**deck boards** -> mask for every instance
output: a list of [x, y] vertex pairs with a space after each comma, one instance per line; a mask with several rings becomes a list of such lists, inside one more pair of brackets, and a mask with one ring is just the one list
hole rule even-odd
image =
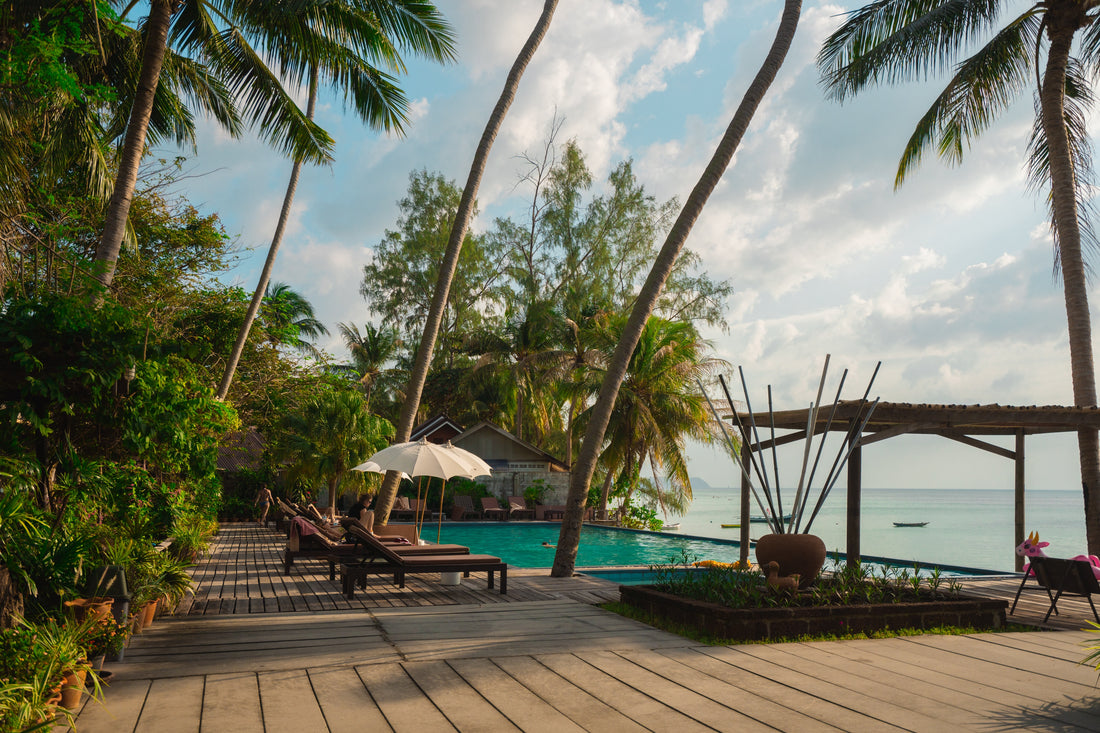
[[[270, 530], [241, 526], [225, 528], [207, 559], [193, 569], [199, 592], [131, 643], [124, 662], [108, 665], [115, 674], [104, 704], [87, 703], [77, 722], [80, 733], [331, 731], [549, 731], [736, 730], [837, 731], [1100, 730], [1100, 692], [1095, 669], [1077, 664], [1086, 652], [1081, 643], [1100, 641], [1100, 637], [1080, 630], [1091, 612], [1081, 599], [1063, 599], [1051, 631], [735, 646], [706, 646], [603, 611], [591, 604], [618, 596], [613, 585], [590, 578], [553, 579], [539, 573], [510, 572], [508, 596], [486, 591], [483, 576], [449, 588], [432, 576], [412, 577], [404, 591], [377, 577], [352, 603], [345, 600], [322, 562], [298, 562], [289, 577], [281, 574], [281, 537]], [[967, 582], [967, 592], [1010, 599], [1018, 582], [1010, 578]], [[1021, 600], [1017, 617], [1037, 624], [1049, 604], [1033, 592]]]

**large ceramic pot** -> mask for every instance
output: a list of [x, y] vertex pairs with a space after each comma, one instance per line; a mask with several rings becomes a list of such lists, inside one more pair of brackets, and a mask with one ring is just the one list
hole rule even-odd
[[780, 578], [796, 574], [800, 577], [799, 588], [806, 588], [815, 581], [823, 566], [827, 555], [826, 546], [819, 536], [808, 534], [769, 534], [761, 537], [757, 542], [755, 551], [758, 564], [764, 566], [773, 561], [778, 562]]
[[89, 617], [95, 618], [97, 620], [104, 620], [111, 612], [113, 603], [113, 599], [109, 597], [97, 597], [93, 598], [80, 598], [64, 602], [64, 605], [68, 607], [73, 611], [76, 621], [80, 622]]

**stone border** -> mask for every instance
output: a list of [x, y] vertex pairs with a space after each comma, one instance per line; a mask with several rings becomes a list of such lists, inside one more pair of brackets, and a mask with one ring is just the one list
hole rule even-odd
[[620, 586], [620, 601], [649, 613], [692, 628], [713, 637], [746, 641], [806, 635], [863, 633], [889, 629], [915, 628], [924, 629], [940, 626], [970, 627], [982, 630], [1004, 628], [1008, 601], [968, 597], [922, 602], [863, 605], [738, 609], [709, 602], [694, 600], [662, 592], [651, 586]]

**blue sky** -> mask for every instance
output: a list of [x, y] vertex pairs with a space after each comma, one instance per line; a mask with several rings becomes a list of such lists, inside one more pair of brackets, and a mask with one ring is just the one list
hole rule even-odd
[[[949, 167], [931, 156], [898, 193], [892, 187], [898, 156], [915, 123], [937, 90], [934, 83], [872, 90], [842, 106], [824, 97], [813, 62], [819, 46], [850, 5], [806, 0], [795, 45], [732, 163], [688, 241], [712, 276], [732, 280], [728, 332], [706, 331], [720, 357], [745, 367], [754, 401], [762, 404], [767, 383], [773, 386], [777, 408], [801, 407], [812, 401], [824, 354], [831, 353], [835, 372], [852, 369], [847, 396], [860, 395], [877, 360], [883, 362], [874, 393], [886, 401], [935, 403], [1072, 404], [1062, 285], [1055, 277], [1043, 203], [1026, 191], [1022, 159], [1032, 116], [1029, 92], [973, 146], [962, 167]], [[782, 3], [777, 0], [561, 0], [552, 27], [531, 64], [495, 148], [479, 196], [481, 215], [474, 228], [522, 210], [527, 192], [516, 183], [523, 167], [515, 156], [540, 150], [554, 115], [565, 120], [559, 141], [576, 137], [598, 181], [622, 159], [633, 158], [639, 179], [659, 198], [687, 197], [773, 37]], [[403, 85], [413, 103], [413, 121], [404, 140], [370, 132], [343, 112], [339, 99], [322, 98], [317, 120], [338, 139], [334, 166], [305, 170], [273, 279], [287, 282], [313, 301], [325, 325], [371, 319], [358, 290], [361, 274], [385, 228], [393, 226], [410, 170], [426, 168], [463, 183], [479, 136], [509, 67], [542, 8], [539, 0], [441, 0], [437, 4], [458, 31], [459, 63], [444, 68], [413, 62]], [[233, 140], [205, 124], [192, 165], [202, 176], [186, 182], [193, 203], [218, 212], [230, 233], [253, 252], [230, 277], [253, 289], [277, 216], [291, 165], [255, 139]], [[868, 450], [864, 457], [865, 486], [1011, 488], [1011, 462], [942, 440], [902, 437]], [[1072, 489], [1079, 485], [1074, 437], [1033, 438], [1028, 447], [1030, 488]], [[713, 449], [692, 447], [691, 471], [716, 487], [733, 483], [733, 466]], [[343, 355], [335, 337], [323, 346]]]

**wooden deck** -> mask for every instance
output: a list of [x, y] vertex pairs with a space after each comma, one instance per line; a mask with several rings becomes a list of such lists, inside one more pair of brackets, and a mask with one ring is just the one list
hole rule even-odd
[[[502, 597], [475, 576], [456, 588], [438, 585], [438, 577], [415, 580], [403, 592], [377, 578], [353, 603], [343, 601], [322, 562], [296, 567], [289, 578], [281, 576], [271, 531], [233, 526], [223, 532], [209, 559], [196, 569], [201, 591], [182, 616], [160, 620], [127, 648], [125, 662], [108, 665], [115, 674], [104, 705], [88, 703], [77, 721], [82, 733], [209, 731], [580, 731], [704, 730], [871, 731], [1100, 731], [1100, 696], [1096, 670], [1077, 664], [1085, 653], [1080, 644], [1098, 637], [1081, 631], [928, 636], [876, 640], [707, 647], [603, 611], [591, 603], [611, 593], [603, 581], [509, 572], [509, 595]], [[984, 593], [1002, 594], [1013, 581], [983, 581]], [[1070, 603], [1061, 623], [1083, 625]], [[1047, 611], [1034, 592], [1030, 604]]]

